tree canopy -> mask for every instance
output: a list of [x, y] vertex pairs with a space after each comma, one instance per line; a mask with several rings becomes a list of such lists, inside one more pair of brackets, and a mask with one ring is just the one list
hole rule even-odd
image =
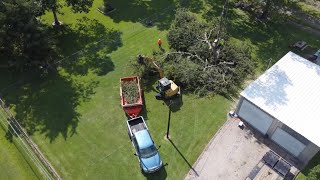
[[168, 40], [172, 51], [168, 53], [164, 53], [160, 54], [154, 53], [155, 58], [163, 68], [166, 76], [172, 79], [184, 87], [184, 88], [195, 92], [199, 95], [205, 95], [213, 93], [226, 95], [237, 90], [237, 88], [247, 76], [253, 72], [254, 66], [251, 56], [250, 47], [246, 44], [234, 41], [228, 39], [223, 27], [219, 27], [221, 24], [217, 21], [213, 21], [208, 23], [199, 21], [196, 17], [184, 9], [180, 9], [176, 13], [175, 19], [171, 28], [168, 34]]
[[34, 6], [33, 1], [29, 0], [17, 0], [13, 1], [5, 0], [0, 3], [0, 22], [2, 26], [0, 30], [0, 54], [3, 60], [2, 64], [6, 64], [10, 67], [14, 67], [20, 69], [32, 66], [45, 66], [49, 65], [52, 60], [52, 56], [54, 48], [54, 43], [47, 37], [47, 33], [46, 29], [36, 18], [38, 11]]
[[55, 25], [60, 25], [60, 23], [58, 19], [57, 14], [59, 11], [63, 6], [67, 6], [71, 7], [72, 11], [76, 13], [79, 12], [89, 12], [89, 8], [92, 6], [93, 0], [66, 0], [62, 1], [52, 0], [34, 0], [35, 4], [37, 5], [40, 10], [40, 14], [44, 14], [47, 11], [52, 11], [52, 12], [54, 16], [54, 21]]

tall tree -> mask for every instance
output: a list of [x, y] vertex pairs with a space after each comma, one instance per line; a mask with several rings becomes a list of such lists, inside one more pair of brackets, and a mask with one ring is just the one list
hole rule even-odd
[[59, 13], [59, 10], [64, 6], [70, 6], [73, 12], [77, 13], [78, 12], [89, 12], [89, 8], [92, 6], [93, 0], [59, 0], [61, 1], [53, 0], [35, 0], [36, 4], [40, 7], [42, 11], [41, 10], [42, 15], [45, 11], [52, 11], [54, 18], [54, 25], [60, 25], [60, 21], [58, 20], [57, 13]]
[[0, 55], [3, 62], [1, 63], [3, 64], [7, 63], [9, 67], [14, 67], [21, 70], [27, 67], [45, 67], [49, 66], [52, 61], [52, 55], [54, 50], [54, 46], [52, 42], [48, 37], [46, 29], [36, 18], [38, 11], [34, 6], [33, 0], [4, 0], [0, 2], [0, 21], [2, 26], [0, 30]]

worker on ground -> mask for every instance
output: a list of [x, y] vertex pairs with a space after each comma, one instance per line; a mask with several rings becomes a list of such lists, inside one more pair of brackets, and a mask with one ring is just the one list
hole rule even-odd
[[158, 39], [157, 43], [159, 47], [160, 49], [162, 44], [161, 39]]

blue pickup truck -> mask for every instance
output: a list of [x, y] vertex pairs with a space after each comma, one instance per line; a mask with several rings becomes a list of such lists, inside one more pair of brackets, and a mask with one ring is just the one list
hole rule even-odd
[[156, 148], [154, 143], [152, 139], [147, 126], [142, 116], [136, 118], [130, 119], [127, 121], [128, 131], [129, 136], [134, 147], [136, 153], [135, 154], [138, 158], [140, 165], [141, 168], [144, 173], [153, 173], [159, 170], [160, 170], [163, 165], [158, 150], [161, 147]]

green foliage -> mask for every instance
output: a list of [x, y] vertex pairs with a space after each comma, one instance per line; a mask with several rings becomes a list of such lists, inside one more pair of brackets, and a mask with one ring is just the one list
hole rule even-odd
[[140, 57], [133, 58], [135, 59], [130, 60], [130, 66], [132, 66], [134, 71], [134, 74], [139, 76], [140, 77], [141, 77], [144, 82], [148, 82], [148, 80], [152, 79], [151, 76], [159, 76], [159, 70], [157, 70], [153, 64], [153, 61], [158, 67], [162, 68], [163, 66], [164, 56], [164, 52], [160, 50], [156, 51], [154, 50], [151, 57], [145, 57], [141, 59], [138, 58]]
[[[144, 86], [144, 110], [142, 114], [145, 118], [153, 139], [157, 145], [161, 145], [160, 154], [163, 161], [170, 165], [164, 167], [160, 172], [149, 175], [142, 174], [136, 156], [133, 156], [134, 150], [128, 138], [125, 122], [126, 116], [120, 105], [119, 92], [119, 77], [133, 75], [132, 68], [127, 64], [130, 58], [139, 54], [152, 54], [152, 49], [159, 49], [155, 41], [160, 37], [163, 41], [163, 47], [166, 48], [166, 31], [160, 31], [156, 28], [147, 28], [138, 23], [132, 23], [128, 18], [119, 23], [94, 11], [93, 7], [90, 16], [79, 14], [72, 14], [69, 8], [63, 8], [61, 19], [66, 18], [77, 36], [67, 36], [59, 37], [60, 41], [61, 55], [65, 57], [74, 53], [78, 49], [82, 49], [95, 37], [103, 37], [108, 43], [115, 38], [104, 38], [105, 31], [95, 31], [96, 26], [90, 26], [90, 22], [82, 20], [82, 16], [97, 20], [107, 29], [115, 29], [121, 31], [122, 47], [111, 51], [103, 51], [101, 57], [110, 58], [114, 64], [114, 70], [110, 73], [99, 76], [91, 72], [80, 74], [74, 69], [63, 70], [64, 67], [59, 68], [59, 77], [64, 74], [63, 78], [54, 78], [50, 81], [41, 82], [37, 83], [33, 81], [27, 88], [13, 88], [6, 98], [11, 105], [21, 121], [27, 122], [31, 128], [34, 123], [36, 130], [32, 138], [59, 173], [63, 179], [100, 179], [108, 174], [108, 179], [183, 179], [190, 169], [187, 163], [193, 164], [197, 159], [212, 136], [221, 126], [225, 121], [226, 110], [231, 102], [220, 96], [216, 96], [212, 98], [200, 98], [187, 94], [183, 94], [183, 107], [178, 111], [171, 113], [171, 124], [170, 131], [171, 137], [178, 150], [168, 141], [163, 139], [164, 134], [167, 127], [168, 107], [165, 103], [160, 102], [154, 98], [153, 82]], [[139, 16], [128, 9], [128, 4], [137, 1], [116, 0], [112, 1], [118, 4], [116, 14], [120, 17], [126, 16], [133, 19]], [[101, 46], [95, 46], [88, 51], [81, 53], [81, 57], [85, 57], [85, 61], [94, 61], [97, 54], [101, 54], [101, 49], [105, 49], [105, 42]], [[91, 32], [86, 31], [78, 37], [78, 20], [92, 28]], [[92, 91], [92, 93], [88, 100], [83, 100], [82, 92]], [[173, 1], [160, 0], [162, 1], [153, 1], [159, 6]], [[13, 168], [4, 165], [1, 172], [9, 171]], [[43, 19], [50, 23], [52, 17], [47, 14]], [[100, 6], [102, 1], [95, 1], [94, 7]], [[98, 81], [98, 85], [91, 85], [91, 81]], [[163, 8], [152, 9], [160, 13]], [[78, 59], [72, 58], [62, 62], [72, 61]], [[140, 9], [134, 12], [147, 12]], [[88, 37], [88, 41], [84, 40], [83, 37]], [[146, 17], [145, 13], [139, 17]], [[165, 18], [168, 14], [166, 10]], [[73, 85], [75, 80], [77, 85]]]
[[74, 13], [75, 12], [84, 12], [88, 13], [90, 9], [91, 5], [92, 7], [93, 0], [65, 0], [66, 4], [69, 6], [70, 6]]
[[74, 13], [83, 12], [89, 12], [91, 5], [92, 7], [93, 0], [66, 0], [62, 1], [52, 0], [35, 0], [35, 4], [37, 4], [42, 10], [42, 14], [49, 10], [57, 10], [57, 11], [65, 5], [69, 6]]
[[312, 168], [309, 173], [308, 176], [307, 176], [309, 180], [318, 180], [320, 177], [320, 166], [318, 163], [318, 165]]
[[136, 82], [134, 81], [124, 81], [121, 83], [122, 91], [125, 101], [129, 104], [136, 103], [139, 97], [139, 89]]
[[58, 19], [57, 14], [64, 5], [71, 7], [72, 12], [75, 13], [79, 13], [83, 12], [88, 13], [93, 3], [93, 0], [66, 0], [62, 1], [52, 0], [35, 0], [34, 3], [40, 9], [38, 12], [38, 14], [39, 16], [45, 14], [46, 11], [52, 11], [52, 12], [54, 15], [55, 24], [58, 25], [60, 25], [60, 23]]
[[318, 6], [308, 4], [304, 2], [299, 2], [295, 4], [295, 8], [296, 8], [308, 15], [316, 19], [320, 19], [320, 12], [318, 8], [316, 7]]
[[205, 25], [201, 23], [197, 20], [195, 16], [191, 15], [188, 11], [184, 9], [181, 9], [176, 12], [175, 20], [173, 21], [175, 22], [171, 28], [168, 34], [168, 40], [171, 48], [172, 48], [178, 51], [187, 51], [188, 47], [192, 46], [193, 45], [197, 42], [197, 36], [198, 32], [202, 32]]
[[307, 179], [310, 180], [316, 180], [320, 179], [320, 166], [319, 162], [320, 158], [320, 153], [317, 153], [313, 158], [303, 170], [299, 175], [297, 178], [299, 180]]
[[259, 18], [264, 19], [268, 17], [272, 19], [277, 18], [283, 14], [283, 13], [287, 8], [292, 6], [298, 2], [299, 1], [293, 0], [257, 0], [259, 1], [253, 0], [248, 0], [254, 7], [255, 14], [259, 17]]
[[54, 43], [48, 37], [48, 33], [45, 28], [35, 17], [37, 13], [37, 9], [35, 9], [33, 5], [33, 1], [29, 0], [28, 1], [22, 0], [11, 1], [7, 0], [1, 2], [0, 21], [2, 25], [0, 32], [0, 53], [2, 57], [2, 64], [8, 64], [9, 67], [14, 67], [19, 69], [28, 68], [34, 66], [47, 66], [52, 63], [53, 59], [54, 51]]
[[254, 64], [251, 60], [251, 56], [250, 47], [244, 43], [236, 44], [229, 41], [224, 33], [224, 29], [218, 25], [214, 24], [216, 22], [205, 23], [201, 23], [191, 14], [184, 10], [178, 10], [174, 24], [170, 30], [168, 38], [170, 45], [176, 52], [169, 53], [165, 60], [165, 71], [169, 77], [173, 77], [176, 81], [181, 83], [187, 89], [194, 91], [200, 95], [205, 95], [211, 93], [227, 94], [235, 92], [242, 81], [246, 78], [248, 74], [251, 74], [254, 68]]

